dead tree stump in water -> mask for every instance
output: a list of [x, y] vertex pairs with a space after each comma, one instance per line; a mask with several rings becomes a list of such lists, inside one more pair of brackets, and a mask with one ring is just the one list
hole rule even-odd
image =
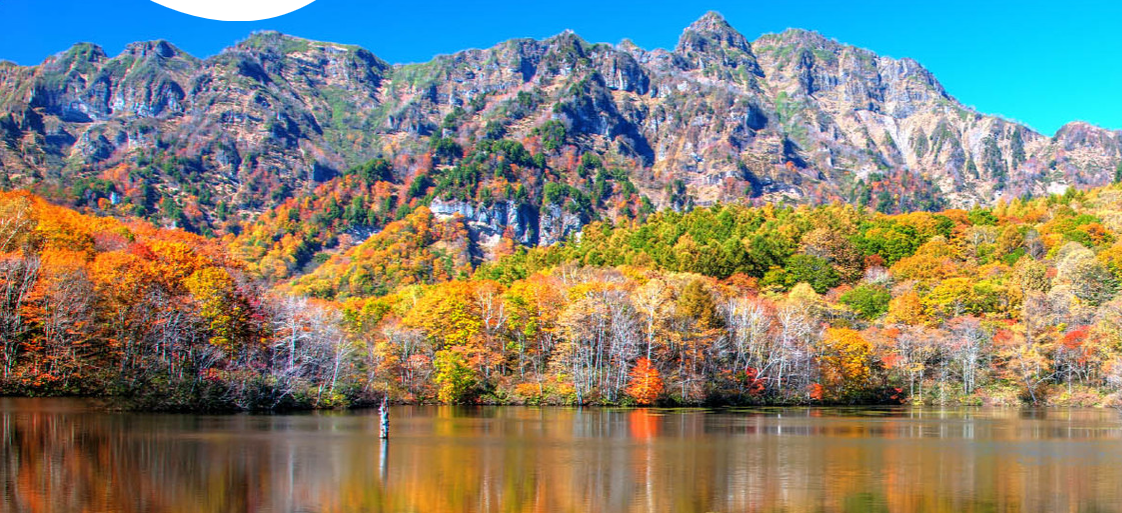
[[379, 411], [380, 415], [380, 439], [388, 439], [389, 431], [389, 415], [387, 398], [383, 398]]

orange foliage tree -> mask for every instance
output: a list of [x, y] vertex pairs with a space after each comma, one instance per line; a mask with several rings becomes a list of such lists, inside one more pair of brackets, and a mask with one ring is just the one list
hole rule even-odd
[[659, 372], [653, 365], [650, 359], [643, 357], [638, 359], [630, 374], [630, 383], [626, 390], [627, 395], [632, 398], [640, 405], [649, 405], [654, 403], [662, 393], [664, 385]]

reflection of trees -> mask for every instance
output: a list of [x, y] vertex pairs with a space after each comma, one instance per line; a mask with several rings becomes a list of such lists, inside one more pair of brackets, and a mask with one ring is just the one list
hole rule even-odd
[[60, 408], [61, 403], [0, 400], [0, 487], [5, 511], [377, 511], [459, 512], [464, 511], [552, 512], [557, 511], [940, 511], [1093, 509], [1116, 495], [1120, 431], [1107, 411], [941, 410], [770, 410], [722, 415], [696, 411], [411, 407], [394, 409], [394, 437], [384, 449], [377, 439], [377, 415], [237, 416], [218, 417], [115, 414]]

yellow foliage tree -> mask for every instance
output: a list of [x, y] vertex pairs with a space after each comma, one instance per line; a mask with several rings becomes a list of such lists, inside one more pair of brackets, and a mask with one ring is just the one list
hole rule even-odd
[[211, 334], [210, 343], [223, 348], [230, 348], [234, 342], [242, 310], [235, 297], [235, 281], [226, 270], [218, 267], [207, 267], [194, 272], [184, 280], [184, 285], [198, 303], [200, 316], [208, 322]]
[[825, 398], [840, 401], [850, 401], [858, 399], [868, 388], [872, 373], [872, 346], [858, 331], [846, 328], [827, 328], [819, 349], [819, 362]]

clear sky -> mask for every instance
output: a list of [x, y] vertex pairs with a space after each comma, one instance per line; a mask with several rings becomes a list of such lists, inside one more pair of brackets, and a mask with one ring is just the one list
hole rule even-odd
[[1122, 2], [1071, 0], [1049, 2], [1025, 1], [945, 0], [940, 2], [888, 1], [664, 1], [660, 0], [446, 1], [318, 0], [298, 12], [260, 22], [218, 22], [183, 15], [147, 0], [0, 0], [0, 58], [31, 66], [79, 41], [97, 42], [112, 56], [133, 40], [167, 39], [195, 56], [208, 57], [257, 30], [272, 29], [307, 38], [362, 45], [390, 63], [423, 62], [435, 55], [470, 48], [483, 48], [514, 37], [548, 37], [569, 28], [589, 41], [614, 43], [628, 37], [643, 48], [672, 48], [683, 28], [708, 10], [717, 10], [750, 39], [791, 27], [815, 30], [831, 38], [889, 56], [914, 58], [933, 72], [955, 98], [985, 113], [1003, 115], [1050, 135], [1066, 121], [1083, 120], [1111, 128], [1122, 128], [1122, 40], [1117, 29], [1122, 22]]

